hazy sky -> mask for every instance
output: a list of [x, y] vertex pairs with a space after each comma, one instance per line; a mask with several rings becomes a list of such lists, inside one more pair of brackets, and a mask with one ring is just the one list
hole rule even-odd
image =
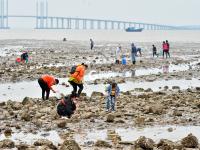
[[[200, 24], [200, 15], [199, 11], [200, 5], [200, 0], [48, 0], [49, 4], [49, 16], [61, 16], [78, 17], [106, 19], [143, 22], [173, 25], [195, 25]], [[36, 0], [9, 0], [9, 14], [18, 14], [35, 15], [36, 5]]]

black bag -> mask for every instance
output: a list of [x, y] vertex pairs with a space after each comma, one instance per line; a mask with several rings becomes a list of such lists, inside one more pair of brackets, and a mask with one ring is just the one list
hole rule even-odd
[[70, 74], [74, 74], [76, 71], [77, 66], [72, 66], [70, 72]]

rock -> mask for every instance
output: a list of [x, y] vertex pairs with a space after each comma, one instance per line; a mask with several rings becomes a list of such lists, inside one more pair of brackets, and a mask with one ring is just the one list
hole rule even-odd
[[88, 112], [84, 114], [82, 118], [85, 119], [89, 119], [95, 115], [91, 112]]
[[198, 103], [196, 104], [199, 109], [200, 107], [200, 103]]
[[176, 109], [173, 113], [174, 116], [182, 116], [182, 112], [177, 110]]
[[149, 88], [143, 91], [147, 92], [152, 92], [154, 91], [150, 88]]
[[198, 140], [194, 135], [190, 134], [189, 135], [181, 140], [181, 144], [186, 148], [198, 148]]
[[111, 114], [108, 114], [106, 120], [106, 122], [114, 122], [115, 116]]
[[[49, 146], [44, 145], [42, 146], [41, 146], [37, 149], [40, 150], [57, 150], [57, 148], [53, 149], [48, 147]], [[34, 150], [35, 150], [35, 149], [34, 148]]]
[[174, 143], [172, 141], [164, 139], [161, 139], [157, 145], [157, 149], [158, 148], [162, 150], [174, 150], [175, 148]]
[[81, 149], [77, 143], [75, 142], [77, 141], [71, 140], [65, 140], [61, 146], [60, 150], [81, 150]]
[[168, 130], [167, 128], [168, 132], [173, 132], [173, 128], [168, 128]]
[[148, 82], [152, 82], [156, 80], [157, 79], [153, 77], [149, 77], [145, 80]]
[[30, 121], [31, 119], [31, 117], [28, 112], [23, 112], [21, 115], [21, 119], [25, 121]]
[[8, 139], [3, 139], [5, 140], [0, 141], [0, 149], [10, 148], [8, 149], [10, 149], [15, 147], [15, 143], [12, 141]]
[[14, 102], [12, 106], [12, 109], [15, 110], [21, 110], [23, 106], [22, 104], [18, 102]]
[[35, 103], [35, 102], [29, 98], [27, 97], [25, 97], [22, 102], [23, 105], [29, 105], [27, 104], [34, 105]]
[[56, 122], [57, 126], [60, 128], [65, 128], [66, 126], [66, 122], [67, 124], [66, 120], [60, 120]]
[[29, 145], [25, 144], [21, 144], [16, 146], [18, 150], [27, 150], [29, 147]]
[[12, 129], [7, 129], [4, 131], [4, 135], [7, 137], [11, 136], [12, 134]]
[[135, 123], [138, 125], [144, 125], [145, 123], [145, 117], [139, 116], [135, 119]]
[[81, 97], [87, 96], [87, 94], [85, 93], [81, 93], [80, 96]]
[[17, 129], [21, 129], [21, 126], [19, 124], [15, 124], [15, 128]]
[[166, 90], [170, 88], [168, 86], [164, 86], [164, 90]]
[[104, 94], [100, 92], [92, 92], [91, 98], [92, 97], [101, 96], [99, 97], [104, 96]]
[[6, 102], [0, 102], [0, 106], [5, 106], [6, 104]]
[[107, 142], [102, 140], [98, 140], [95, 144], [95, 146], [99, 147], [103, 147], [110, 148], [113, 146]]
[[124, 145], [134, 145], [133, 142], [127, 141], [120, 141], [119, 144]]
[[153, 112], [151, 113], [159, 115], [163, 114], [163, 109], [164, 109], [162, 105], [160, 104], [156, 104], [156, 105], [149, 107], [149, 111], [150, 113]]
[[129, 91], [125, 91], [127, 92], [123, 92], [123, 95], [131, 95], [131, 92]]
[[153, 150], [155, 144], [153, 140], [149, 138], [147, 138], [143, 136], [139, 138], [135, 143], [135, 148], [141, 148], [147, 150]]
[[200, 87], [196, 87], [196, 90], [199, 91], [200, 91]]
[[116, 119], [115, 123], [125, 123], [125, 121], [121, 119], [117, 120]]
[[134, 90], [138, 92], [143, 92], [145, 90], [142, 88], [135, 88]]
[[57, 149], [56, 146], [54, 146], [52, 142], [46, 139], [41, 139], [37, 140], [35, 143], [34, 141], [34, 146], [47, 146], [48, 148], [56, 150]]
[[172, 89], [176, 90], [175, 89], [179, 90], [181, 88], [178, 86], [172, 86]]

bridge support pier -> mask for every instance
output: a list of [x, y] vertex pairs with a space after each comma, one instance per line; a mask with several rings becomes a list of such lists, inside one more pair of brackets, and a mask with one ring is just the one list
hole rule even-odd
[[120, 30], [120, 27], [121, 23], [120, 22], [116, 23], [118, 24], [118, 30]]
[[8, 0], [0, 0], [0, 29], [9, 29], [8, 24]]
[[48, 27], [48, 4], [47, 0], [46, 1], [44, 0], [40, 1], [37, 1], [36, 6], [36, 29], [47, 29]]
[[108, 22], [106, 21], [104, 21], [105, 26], [104, 27], [105, 30], [109, 29], [108, 28]]
[[87, 20], [83, 19], [83, 28], [84, 30], [88, 28], [86, 27], [87, 25]]
[[92, 29], [93, 31], [94, 27], [94, 21], [92, 19], [90, 22], [90, 29]]
[[98, 29], [101, 29], [101, 21], [99, 19], [97, 25], [98, 23]]

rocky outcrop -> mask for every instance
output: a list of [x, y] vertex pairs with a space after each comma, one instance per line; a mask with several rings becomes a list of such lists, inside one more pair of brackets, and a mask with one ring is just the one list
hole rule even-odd
[[0, 149], [7, 149], [5, 148], [10, 149], [15, 147], [15, 143], [11, 140], [7, 139], [0, 141]]
[[143, 136], [139, 138], [135, 143], [135, 148], [141, 148], [147, 150], [153, 150], [155, 144], [153, 140], [149, 138], [147, 138]]
[[183, 147], [188, 148], [198, 148], [199, 142], [198, 144], [198, 140], [194, 135], [190, 134], [189, 135], [181, 140], [181, 145], [182, 143]]
[[71, 140], [65, 140], [62, 145], [61, 144], [60, 150], [81, 150], [81, 149], [77, 143], [75, 142], [77, 141]]
[[54, 144], [50, 141], [46, 139], [41, 139], [37, 140], [35, 143], [34, 141], [34, 146], [45, 146], [51, 149], [56, 150], [57, 150], [57, 147], [53, 145]]

